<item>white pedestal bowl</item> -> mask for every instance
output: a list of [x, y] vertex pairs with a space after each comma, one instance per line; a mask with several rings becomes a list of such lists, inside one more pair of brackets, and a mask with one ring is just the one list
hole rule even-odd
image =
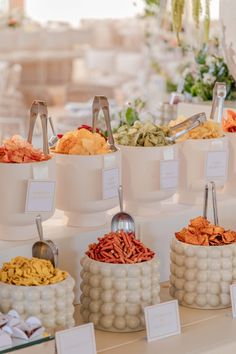
[[120, 151], [115, 151], [117, 152], [106, 154], [85, 156], [79, 155], [68, 155], [55, 153], [57, 172], [56, 206], [56, 207], [61, 210], [63, 210], [67, 219], [67, 224], [71, 226], [91, 227], [104, 225], [107, 221], [106, 212], [118, 205], [118, 196], [103, 200], [103, 170], [118, 168], [119, 176], [121, 173], [121, 162]]
[[159, 260], [155, 257], [149, 261], [133, 264], [115, 264], [100, 262], [90, 259], [87, 255], [81, 259], [82, 268], [81, 275], [82, 280], [81, 287], [82, 292], [81, 299], [81, 314], [84, 321], [94, 323], [95, 328], [113, 332], [131, 332], [145, 329], [144, 310], [145, 306], [153, 305], [160, 302], [159, 291], [160, 293], [159, 276]]
[[[0, 163], [0, 194], [1, 198], [0, 211], [0, 239], [9, 241], [18, 240], [25, 240], [37, 237], [37, 231], [35, 222], [35, 218], [40, 212], [36, 212], [25, 213], [28, 179], [34, 179], [34, 174], [42, 174], [42, 179], [47, 179], [52, 181], [56, 181], [56, 166], [55, 159], [53, 158], [47, 161], [30, 163], [15, 164], [17, 163]], [[42, 219], [43, 221], [49, 219], [54, 214], [55, 208], [50, 212], [41, 212]]]
[[[178, 194], [178, 202], [185, 204], [203, 204], [204, 188], [206, 183], [210, 181], [214, 181], [218, 192], [222, 191], [227, 179], [228, 170], [228, 166], [226, 162], [226, 171], [221, 176], [217, 170], [217, 164], [211, 166], [211, 176], [208, 172], [207, 166], [208, 152], [225, 152], [228, 160], [229, 152], [229, 146], [227, 136], [222, 138], [210, 139], [190, 139], [184, 142], [180, 143], [180, 184]], [[214, 172], [214, 167], [216, 171], [215, 176], [213, 176]], [[217, 197], [220, 197], [219, 192]]]
[[171, 272], [170, 281], [171, 286], [170, 291], [171, 296], [177, 299], [181, 305], [193, 308], [208, 309], [216, 309], [225, 308], [231, 306], [230, 295], [230, 286], [236, 279], [236, 243], [219, 246], [200, 246], [188, 244], [181, 242], [174, 237], [171, 244], [171, 263], [170, 268]]
[[178, 160], [179, 156], [178, 149], [178, 144], [160, 147], [139, 147], [119, 146], [122, 154], [122, 181], [124, 192], [124, 199], [125, 209], [135, 215], [146, 215], [158, 213], [161, 208], [161, 201], [171, 198], [176, 193], [178, 186], [171, 188], [162, 188], [160, 179], [160, 169], [161, 161]]
[[74, 298], [73, 288], [75, 283], [72, 277], [68, 275], [67, 278], [59, 283], [41, 286], [20, 286], [12, 285], [0, 282], [0, 311], [6, 314], [9, 310], [13, 309], [18, 312], [22, 319], [26, 319], [30, 316], [36, 316], [42, 321], [42, 325], [52, 333], [53, 330], [65, 328], [69, 328], [74, 326], [74, 320], [73, 316], [74, 312], [74, 308], [73, 304]]

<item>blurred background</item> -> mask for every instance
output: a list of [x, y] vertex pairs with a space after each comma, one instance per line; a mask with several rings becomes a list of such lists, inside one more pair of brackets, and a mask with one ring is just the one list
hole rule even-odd
[[[145, 102], [145, 107], [155, 120], [161, 123], [174, 117], [177, 112], [169, 105], [171, 92], [185, 93], [185, 100], [208, 100], [199, 91], [187, 90], [186, 79], [195, 64], [198, 53], [222, 55], [219, 43], [219, 0], [210, 1], [211, 21], [210, 39], [206, 47], [203, 33], [199, 30], [197, 35], [190, 12], [192, 1], [186, 1], [186, 9], [183, 21], [183, 29], [180, 46], [173, 28], [169, 1], [145, 0], [85, 0], [0, 0], [0, 139], [16, 133], [26, 137], [30, 103], [35, 99], [41, 99], [47, 102], [49, 109], [49, 114], [53, 117], [57, 132], [73, 129], [82, 124], [91, 122], [91, 100], [95, 94], [104, 94], [110, 99], [111, 111], [114, 116], [128, 102], [137, 98]], [[35, 133], [40, 135], [40, 126]]]

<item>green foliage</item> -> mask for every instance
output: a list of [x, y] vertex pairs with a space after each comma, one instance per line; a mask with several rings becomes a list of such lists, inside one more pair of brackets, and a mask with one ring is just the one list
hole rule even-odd
[[139, 121], [140, 119], [140, 112], [145, 108], [146, 104], [146, 102], [139, 98], [135, 98], [133, 102], [131, 102], [121, 111], [118, 114], [120, 121], [120, 123], [117, 129], [113, 129], [115, 130], [112, 132], [116, 132], [119, 127], [125, 124], [131, 126], [133, 125], [135, 121]]
[[230, 73], [228, 68], [223, 58], [215, 55], [208, 55], [207, 50], [205, 46], [203, 49], [198, 52], [195, 58], [196, 61], [194, 69], [185, 70], [184, 79], [183, 93], [187, 93], [194, 97], [198, 97], [205, 101], [212, 99], [213, 89], [215, 82], [225, 82], [227, 87], [227, 94], [226, 99], [230, 100], [234, 100], [236, 96], [236, 85], [235, 81]]

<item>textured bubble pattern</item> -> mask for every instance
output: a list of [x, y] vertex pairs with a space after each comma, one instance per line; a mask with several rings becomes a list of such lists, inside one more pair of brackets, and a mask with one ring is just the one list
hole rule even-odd
[[171, 273], [170, 280], [170, 294], [179, 301], [180, 304], [188, 307], [195, 308], [214, 309], [225, 308], [231, 306], [230, 295], [230, 284], [236, 280], [236, 244], [225, 245], [221, 246], [199, 246], [182, 243], [173, 237], [171, 244], [171, 260], [170, 269]]
[[95, 261], [86, 256], [81, 259], [82, 268], [81, 275], [82, 280], [81, 285], [81, 307], [80, 309], [82, 317], [85, 322], [93, 322], [96, 328], [108, 331], [119, 332], [129, 332], [141, 330], [145, 328], [144, 313], [143, 309], [147, 306], [156, 304], [160, 302], [159, 267], [159, 261], [156, 256], [151, 260], [146, 262], [134, 264], [112, 264]]
[[25, 319], [30, 316], [36, 316], [41, 320], [44, 327], [50, 330], [66, 328], [70, 328], [74, 326], [74, 305], [73, 307], [74, 295], [73, 289], [75, 283], [72, 277], [68, 276], [64, 281], [54, 284], [42, 286], [19, 286], [6, 284], [1, 282], [0, 285], [0, 311], [5, 313], [12, 309], [16, 310], [24, 320]]

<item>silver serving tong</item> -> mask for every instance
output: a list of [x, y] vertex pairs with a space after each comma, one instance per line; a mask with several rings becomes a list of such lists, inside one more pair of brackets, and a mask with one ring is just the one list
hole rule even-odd
[[182, 129], [181, 131], [177, 131], [177, 133], [176, 134], [169, 137], [165, 137], [168, 142], [175, 142], [176, 138], [177, 139], [188, 132], [194, 129], [205, 122], [207, 120], [206, 116], [207, 115], [203, 112], [194, 115], [182, 122], [170, 128], [170, 132], [173, 133], [177, 130]]
[[123, 211], [123, 189], [121, 185], [120, 185], [118, 189], [119, 200], [120, 206], [120, 212], [114, 215], [111, 221], [111, 230], [114, 232], [122, 230], [126, 232], [131, 232], [135, 233], [135, 224], [133, 219], [132, 216], [127, 213]]
[[102, 109], [104, 116], [107, 130], [108, 134], [108, 141], [111, 152], [112, 151], [114, 152], [118, 150], [115, 146], [114, 140], [111, 127], [110, 118], [109, 105], [107, 97], [103, 96], [95, 96], [93, 101], [92, 110], [92, 129], [93, 133], [96, 132], [98, 117], [100, 109]]
[[50, 260], [54, 267], [57, 267], [58, 259], [58, 249], [56, 245], [50, 240], [44, 240], [43, 236], [43, 232], [42, 221], [40, 214], [35, 219], [39, 237], [40, 240], [33, 244], [32, 249], [32, 256], [36, 258]]
[[48, 117], [48, 118], [50, 125], [53, 135], [50, 138], [48, 142], [50, 148], [51, 148], [55, 147], [59, 139], [56, 133], [53, 122], [51, 117]]
[[[221, 123], [223, 114], [224, 104], [227, 92], [226, 85], [226, 83], [222, 82], [216, 82], [214, 86], [213, 93], [213, 97], [212, 106], [211, 110], [210, 117], [211, 120], [215, 120], [219, 123]], [[215, 119], [215, 113], [218, 106], [217, 119]]]
[[30, 120], [28, 136], [27, 141], [32, 144], [33, 133], [35, 126], [36, 120], [39, 114], [41, 121], [43, 137], [43, 150], [44, 154], [49, 154], [48, 136], [47, 131], [47, 126], [48, 114], [46, 102], [38, 100], [34, 100], [31, 106], [30, 111]]
[[209, 189], [209, 185], [211, 186], [212, 192], [212, 203], [213, 209], [214, 223], [215, 225], [219, 225], [218, 214], [217, 202], [216, 195], [216, 189], [215, 182], [211, 181], [205, 185], [204, 199], [203, 216], [203, 217], [207, 219], [208, 200]]

